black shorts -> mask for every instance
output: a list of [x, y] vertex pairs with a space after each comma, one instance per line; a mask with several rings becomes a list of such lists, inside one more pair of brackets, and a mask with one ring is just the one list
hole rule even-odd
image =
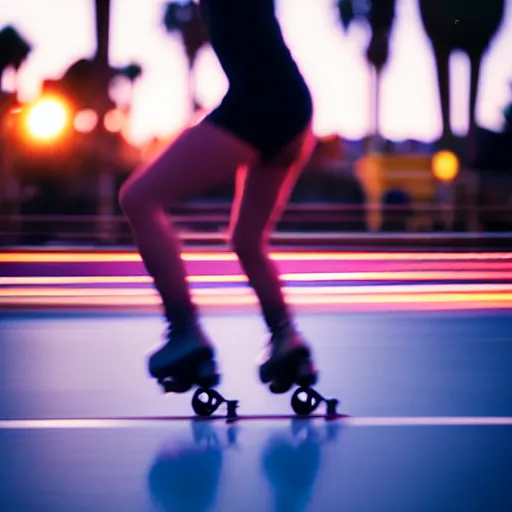
[[260, 152], [263, 160], [268, 159], [276, 154], [304, 130], [311, 122], [313, 114], [313, 107], [311, 95], [304, 81], [296, 81], [284, 87], [281, 82], [274, 87], [267, 86], [263, 89], [254, 89], [248, 88], [237, 90], [231, 87], [219, 106], [207, 116], [207, 120], [231, 133], [252, 146]]

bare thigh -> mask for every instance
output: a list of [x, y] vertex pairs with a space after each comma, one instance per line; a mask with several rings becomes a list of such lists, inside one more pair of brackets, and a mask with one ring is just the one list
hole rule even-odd
[[231, 235], [235, 245], [245, 245], [243, 241], [249, 240], [257, 245], [265, 240], [273, 226], [280, 216], [285, 208], [297, 179], [310, 157], [316, 141], [310, 126], [304, 132], [287, 146], [271, 161], [258, 164], [252, 167], [240, 169], [237, 176], [235, 197], [231, 219]]
[[121, 193], [121, 202], [135, 205], [141, 203], [166, 208], [174, 202], [200, 194], [213, 186], [226, 182], [234, 177], [238, 168], [255, 165], [259, 158], [259, 153], [253, 148], [229, 133], [207, 122], [206, 121], [184, 131], [171, 146], [164, 151], [156, 160], [147, 167], [133, 174], [126, 182]]

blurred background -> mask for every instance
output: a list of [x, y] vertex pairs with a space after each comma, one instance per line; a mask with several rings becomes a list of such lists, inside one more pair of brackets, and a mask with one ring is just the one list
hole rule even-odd
[[[393, 2], [383, 2], [380, 15], [390, 19], [389, 32], [378, 34], [371, 20], [368, 0], [275, 0], [286, 39], [313, 93], [315, 108], [314, 126], [319, 143], [292, 196], [291, 202], [278, 226], [278, 233], [293, 235], [393, 233], [479, 234], [512, 232], [512, 0], [396, 0], [393, 16]], [[159, 0], [19, 0], [0, 3], [0, 245], [132, 245], [132, 238], [117, 202], [118, 189], [129, 174], [149, 161], [186, 126], [195, 123], [220, 101], [228, 84], [209, 45], [196, 3], [189, 0], [166, 3]], [[233, 182], [172, 208], [170, 212], [188, 243], [222, 243], [228, 225]]]

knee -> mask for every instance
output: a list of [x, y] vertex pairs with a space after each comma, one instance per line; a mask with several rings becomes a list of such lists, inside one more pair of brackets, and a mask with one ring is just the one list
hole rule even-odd
[[118, 197], [119, 204], [124, 214], [129, 218], [131, 218], [138, 213], [142, 212], [146, 207], [148, 202], [142, 193], [135, 180], [128, 179], [121, 187]]
[[243, 230], [236, 228], [232, 234], [230, 244], [237, 257], [243, 262], [245, 262], [257, 259], [263, 254], [264, 244], [264, 237], [248, 230], [241, 231]]

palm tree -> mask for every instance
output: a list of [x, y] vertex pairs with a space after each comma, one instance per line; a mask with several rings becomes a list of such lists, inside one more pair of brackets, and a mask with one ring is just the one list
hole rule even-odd
[[117, 70], [119, 75], [123, 76], [131, 82], [132, 86], [136, 80], [141, 76], [142, 72], [142, 68], [139, 64], [135, 63], [131, 63]]
[[[110, 19], [111, 5], [110, 0], [94, 0], [96, 29], [97, 48], [93, 59], [96, 85], [95, 89], [97, 102], [94, 107], [100, 119], [104, 118], [110, 107], [111, 103], [109, 96], [109, 84], [116, 72], [109, 64]], [[111, 242], [111, 225], [104, 221], [105, 216], [113, 215], [115, 194], [114, 185], [114, 178], [110, 169], [111, 163], [108, 156], [111, 152], [110, 143], [103, 123], [98, 123], [96, 134], [99, 151], [98, 174], [98, 212], [100, 219], [98, 224], [99, 236], [102, 242]]]
[[188, 62], [189, 90], [190, 100], [194, 114], [200, 107], [195, 95], [194, 76], [194, 67], [199, 50], [208, 43], [208, 37], [206, 28], [201, 16], [198, 4], [192, 0], [188, 0], [181, 2], [175, 0], [166, 4], [163, 20], [164, 27], [169, 34], [180, 33], [183, 45], [185, 50]]
[[[49, 79], [43, 82], [43, 92], [55, 92], [63, 95], [72, 105], [75, 110], [80, 110], [88, 108], [97, 108], [100, 97], [103, 93], [98, 80], [98, 67], [96, 62], [92, 59], [81, 58], [74, 62], [66, 69], [61, 78], [55, 80]], [[105, 98], [100, 98], [104, 102]]]
[[366, 58], [373, 71], [374, 79], [374, 85], [373, 89], [374, 95], [373, 102], [374, 106], [373, 133], [374, 140], [377, 141], [380, 137], [380, 104], [381, 74], [388, 60], [389, 54], [389, 36], [393, 23], [395, 11], [395, 0], [374, 0], [369, 3], [365, 0], [337, 0], [337, 8], [340, 21], [344, 30], [347, 31], [354, 20], [361, 19], [366, 20], [370, 25], [372, 33], [371, 40], [366, 52]]
[[95, 70], [96, 92], [98, 100], [98, 114], [103, 115], [108, 111], [109, 105], [109, 85], [111, 80], [115, 75], [115, 70], [110, 66], [109, 59], [110, 25], [111, 0], [94, 0], [95, 8], [95, 18], [97, 47], [93, 60]]
[[[14, 159], [13, 146], [11, 136], [13, 132], [9, 120], [10, 109], [17, 103], [17, 90], [12, 93], [6, 93], [1, 90], [2, 79], [6, 70], [10, 68], [17, 72], [30, 53], [32, 46], [11, 26], [6, 26], [0, 32], [0, 206], [14, 215], [18, 213], [20, 205], [19, 186], [14, 173]], [[10, 229], [17, 230], [15, 223], [7, 218], [5, 228], [8, 233]]]
[[138, 64], [133, 62], [125, 66], [117, 69], [116, 72], [117, 76], [122, 77], [129, 81], [130, 87], [130, 98], [128, 102], [127, 101], [128, 106], [127, 108], [129, 109], [131, 105], [133, 96], [133, 91], [135, 83], [140, 77], [142, 74], [142, 67]]
[[22, 64], [28, 56], [31, 50], [31, 46], [17, 31], [13, 26], [5, 26], [0, 32], [0, 85], [2, 82], [2, 78], [5, 71], [10, 67], [11, 67], [17, 72]]
[[450, 121], [450, 92], [449, 59], [451, 52], [457, 49], [464, 51], [468, 55], [471, 67], [470, 82], [469, 128], [465, 155], [470, 165], [474, 162], [476, 155], [476, 108], [479, 87], [481, 64], [482, 58], [499, 27], [503, 18], [505, 0], [487, 0], [483, 3], [479, 0], [419, 0], [422, 19], [424, 27], [431, 42], [435, 56], [443, 124], [443, 132], [442, 141], [446, 143], [453, 139]]

